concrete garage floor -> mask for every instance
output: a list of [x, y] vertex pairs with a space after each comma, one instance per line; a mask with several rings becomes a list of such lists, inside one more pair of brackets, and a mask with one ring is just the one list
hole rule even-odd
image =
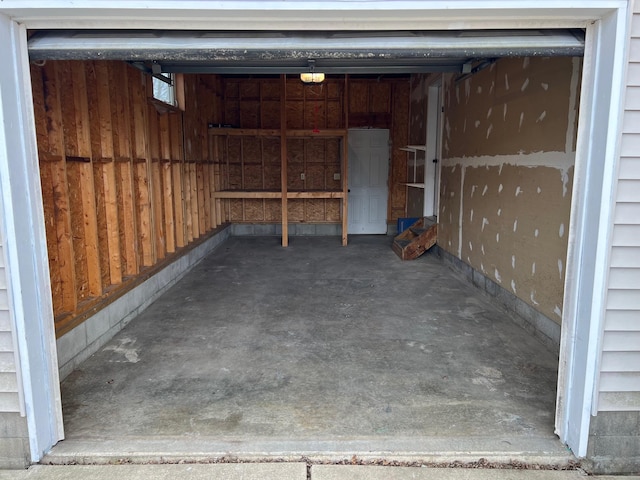
[[299, 459], [390, 458], [403, 460], [446, 461], [485, 458], [497, 461], [517, 460], [552, 464], [568, 462], [573, 458], [553, 433], [558, 357], [512, 321], [510, 315], [444, 265], [432, 252], [413, 262], [401, 262], [391, 250], [388, 236], [352, 236], [346, 248], [335, 237], [292, 238], [289, 248], [281, 248], [278, 237], [232, 237], [64, 381], [62, 387], [66, 440], [55, 447], [45, 461], [98, 463], [124, 458], [134, 461], [214, 460], [223, 456], [250, 460]]

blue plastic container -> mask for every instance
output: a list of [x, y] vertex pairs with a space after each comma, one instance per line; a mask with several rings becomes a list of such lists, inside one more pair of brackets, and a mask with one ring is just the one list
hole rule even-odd
[[408, 217], [406, 218], [398, 218], [397, 223], [397, 230], [398, 234], [402, 233], [403, 232], [409, 228], [412, 224], [419, 220], [419, 217], [414, 218], [412, 217]]

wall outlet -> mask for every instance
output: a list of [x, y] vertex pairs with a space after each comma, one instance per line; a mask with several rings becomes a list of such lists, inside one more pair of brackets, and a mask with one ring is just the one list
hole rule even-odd
[[334, 173], [333, 178], [335, 180], [340, 180], [341, 174], [339, 173]]
[[303, 180], [305, 180], [305, 174], [303, 173], [300, 174], [300, 179]]

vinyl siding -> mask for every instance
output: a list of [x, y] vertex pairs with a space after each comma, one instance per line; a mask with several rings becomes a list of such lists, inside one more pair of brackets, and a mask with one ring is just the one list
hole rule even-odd
[[19, 412], [19, 401], [14, 348], [14, 341], [11, 326], [8, 301], [4, 250], [2, 244], [2, 240], [0, 237], [0, 412]]
[[640, 2], [635, 2], [626, 93], [622, 133], [621, 152], [614, 218], [611, 255], [600, 373], [598, 411], [640, 411]]

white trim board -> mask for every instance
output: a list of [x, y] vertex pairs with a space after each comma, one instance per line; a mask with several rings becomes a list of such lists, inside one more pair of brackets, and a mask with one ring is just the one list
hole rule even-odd
[[0, 124], [0, 180], [3, 199], [2, 230], [7, 260], [9, 301], [14, 332], [17, 342], [21, 384], [19, 388], [27, 418], [31, 461], [37, 461], [56, 442], [64, 437], [55, 344], [55, 338], [43, 209], [36, 149], [36, 141], [25, 27], [12, 22], [0, 12], [0, 42], [5, 48], [0, 49], [0, 103], [3, 120]]

